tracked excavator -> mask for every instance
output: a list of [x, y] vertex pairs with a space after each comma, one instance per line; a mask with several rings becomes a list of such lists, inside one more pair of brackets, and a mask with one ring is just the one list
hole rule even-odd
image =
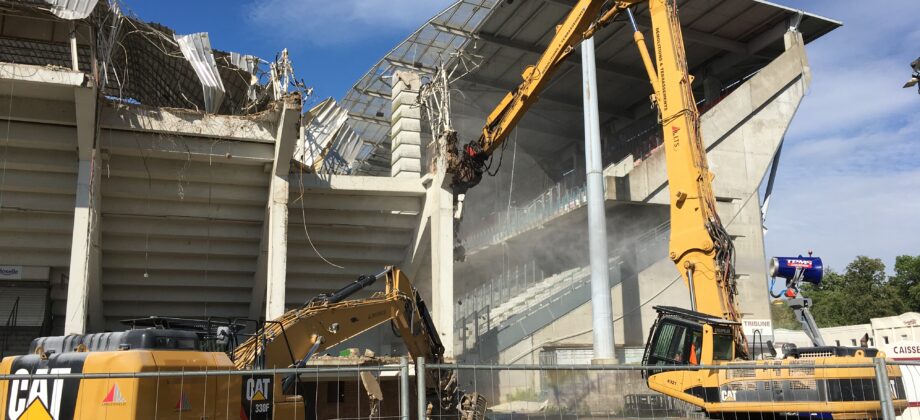
[[[844, 369], [832, 367], [844, 365], [870, 365], [885, 354], [870, 348], [818, 347], [799, 350], [782, 360], [756, 360], [741, 327], [742, 312], [738, 306], [733, 243], [718, 215], [712, 187], [713, 174], [709, 170], [699, 127], [699, 114], [695, 104], [675, 0], [639, 0], [625, 1], [579, 0], [565, 18], [537, 63], [523, 71], [523, 82], [506, 96], [488, 116], [479, 138], [447, 153], [453, 189], [460, 203], [465, 192], [480, 182], [490, 157], [537, 99], [558, 66], [579, 44], [616, 19], [625, 15], [632, 27], [634, 41], [651, 84], [651, 100], [658, 113], [663, 135], [670, 195], [671, 227], [669, 253], [688, 289], [690, 308], [657, 306], [658, 317], [650, 331], [643, 359], [644, 365], [663, 366], [645, 373], [649, 388], [699, 407], [713, 418], [755, 417], [760, 418], [822, 415], [837, 418], [863, 418], [880, 416], [879, 394], [873, 367]], [[896, 412], [907, 407], [900, 370], [890, 365], [887, 369]], [[654, 50], [651, 55], [633, 14], [638, 4], [647, 4]], [[752, 368], [736, 370], [717, 368], [736, 364]], [[449, 146], [457, 133], [444, 133]], [[794, 366], [778, 370], [777, 365]]]
[[[120, 332], [36, 338], [31, 345], [31, 354], [4, 358], [0, 364], [0, 374], [32, 375], [28, 379], [0, 380], [0, 417], [10, 420], [62, 419], [237, 419], [246, 420], [307, 418], [303, 389], [296, 375], [256, 374], [270, 370], [305, 366], [311, 357], [382, 324], [391, 323], [393, 329], [403, 340], [412, 359], [423, 357], [435, 363], [443, 362], [444, 349], [425, 304], [406, 276], [397, 268], [389, 268], [377, 274], [362, 276], [354, 282], [332, 293], [321, 295], [259, 328], [256, 332], [240, 343], [241, 331], [245, 324], [237, 321], [200, 321], [155, 317], [127, 321], [133, 328]], [[430, 416], [471, 420], [484, 418], [485, 400], [477, 394], [462, 394], [452, 373], [427, 370], [429, 409]], [[206, 371], [253, 370], [253, 374], [210, 376], [142, 376], [159, 372]], [[74, 374], [133, 373], [140, 377], [98, 379], [48, 378], [48, 374]], [[386, 289], [367, 298], [346, 300], [357, 292], [380, 280], [386, 281]]]

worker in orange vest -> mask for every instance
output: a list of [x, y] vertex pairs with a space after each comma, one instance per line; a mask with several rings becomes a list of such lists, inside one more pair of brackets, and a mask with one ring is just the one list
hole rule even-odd
[[696, 336], [691, 344], [689, 358], [689, 363], [695, 365], [699, 365], [699, 357], [698, 352], [700, 348], [699, 343], [699, 338], [700, 337]]

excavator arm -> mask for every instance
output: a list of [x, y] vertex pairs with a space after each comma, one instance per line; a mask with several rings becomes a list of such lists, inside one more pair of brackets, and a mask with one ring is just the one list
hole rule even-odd
[[522, 74], [522, 81], [520, 85], [505, 96], [488, 116], [479, 138], [464, 145], [459, 156], [454, 155], [449, 159], [448, 170], [453, 176], [452, 188], [456, 194], [462, 194], [480, 182], [490, 156], [505, 140], [520, 120], [537, 100], [539, 95], [549, 82], [561, 63], [566, 59], [583, 40], [592, 36], [596, 31], [610, 23], [621, 12], [635, 2], [627, 1], [590, 0], [579, 0], [566, 17], [556, 28], [555, 34], [547, 48], [535, 64], [526, 68]]
[[[333, 293], [319, 296], [299, 308], [287, 312], [277, 319], [266, 323], [258, 332], [234, 350], [234, 363], [238, 369], [266, 369], [296, 367], [304, 367], [310, 358], [386, 322], [391, 322], [393, 329], [402, 339], [412, 360], [423, 357], [430, 363], [443, 363], [444, 349], [426, 305], [407, 277], [398, 269], [391, 267], [376, 275], [366, 275]], [[477, 394], [462, 394], [457, 389], [457, 383], [452, 372], [426, 371], [429, 397], [434, 414], [460, 413], [463, 418], [480, 418], [486, 402]], [[293, 393], [297, 377], [292, 374], [273, 385], [276, 409], [293, 403], [302, 404], [296, 397], [287, 397]], [[364, 299], [345, 300], [349, 297], [379, 280], [386, 280], [386, 290]]]
[[[689, 73], [676, 5], [672, 0], [649, 0], [649, 8], [656, 64], [651, 63], [643, 37], [633, 21], [634, 36], [655, 91], [654, 99], [662, 125], [670, 201], [671, 234], [668, 257], [675, 263], [690, 291], [691, 308], [700, 313], [734, 322], [740, 322], [741, 314], [734, 299], [737, 293], [734, 271], [734, 249], [732, 241], [718, 215], [712, 185], [713, 175], [709, 170], [700, 130], [699, 117], [691, 87], [692, 77]], [[746, 354], [746, 342], [739, 328], [735, 331], [736, 351], [741, 355]]]
[[[555, 35], [537, 63], [523, 71], [521, 84], [505, 96], [489, 115], [478, 139], [463, 146], [460, 155], [449, 159], [448, 172], [452, 174], [454, 191], [458, 196], [479, 183], [489, 158], [534, 103], [562, 61], [571, 54], [576, 46], [625, 12], [633, 27], [633, 36], [653, 91], [652, 99], [659, 112], [665, 146], [670, 197], [671, 234], [669, 256], [678, 268], [690, 291], [692, 309], [707, 315], [735, 322], [740, 321], [741, 315], [734, 300], [736, 290], [733, 264], [734, 252], [732, 242], [717, 214], [715, 197], [711, 188], [713, 176], [708, 167], [699, 126], [699, 113], [696, 109], [676, 5], [673, 0], [633, 0], [629, 1], [579, 0], [556, 30]], [[632, 14], [631, 6], [648, 2], [654, 48], [654, 61]], [[740, 332], [734, 333], [738, 351], [743, 355], [746, 350], [745, 338]]]
[[[629, 8], [641, 1], [580, 0], [556, 31], [548, 48], [538, 63], [524, 71], [522, 84], [506, 96], [489, 116], [478, 140], [468, 144], [448, 159], [455, 194], [461, 194], [480, 181], [489, 158], [537, 98], [556, 68], [575, 46], [624, 11], [633, 27], [633, 37], [651, 84], [653, 106], [657, 108], [662, 129], [669, 193], [671, 228], [669, 255], [688, 287], [691, 310], [673, 307], [656, 307], [658, 318], [650, 331], [643, 361], [645, 366], [696, 365], [700, 368], [643, 370], [649, 388], [700, 407], [714, 418], [772, 417], [796, 414], [830, 413], [836, 418], [865, 418], [881, 408], [879, 399], [868, 394], [854, 400], [841, 401], [819, 391], [821, 381], [874, 381], [872, 372], [818, 367], [843, 363], [871, 362], [870, 358], [885, 356], [876, 350], [859, 348], [841, 349], [815, 348], [810, 355], [824, 355], [831, 351], [836, 356], [778, 363], [812, 365], [811, 372], [775, 369], [776, 361], [752, 361], [765, 369], [749, 369], [750, 374], [741, 375], [709, 367], [731, 363], [738, 359], [751, 359], [741, 324], [741, 314], [735, 300], [737, 292], [732, 241], [718, 215], [706, 153], [700, 131], [699, 113], [695, 104], [675, 0], [641, 0], [648, 3], [653, 49], [651, 54]], [[783, 390], [804, 387], [808, 389], [801, 399], [782, 398]], [[896, 410], [902, 410], [907, 404], [900, 387], [896, 386]], [[779, 395], [774, 404], [764, 404], [761, 398]], [[892, 377], [901, 377], [900, 371], [892, 371]], [[455, 133], [448, 133], [448, 145]]]
[[[256, 334], [234, 350], [234, 362], [239, 369], [264, 368], [284, 368], [304, 362], [313, 354], [321, 353], [334, 346], [350, 339], [386, 322], [392, 322], [395, 329], [403, 339], [412, 358], [423, 357], [433, 362], [441, 362], [443, 349], [424, 303], [403, 273], [399, 269], [391, 268], [376, 275], [361, 276], [358, 280], [329, 295], [321, 295], [300, 308], [287, 312], [277, 319], [269, 322]], [[378, 280], [386, 280], [386, 291], [364, 299], [344, 300], [358, 291], [372, 284]]]

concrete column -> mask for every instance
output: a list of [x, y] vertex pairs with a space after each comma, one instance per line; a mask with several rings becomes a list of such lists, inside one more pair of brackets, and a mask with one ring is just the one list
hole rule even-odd
[[74, 224], [72, 234], [72, 244], [69, 271], [64, 333], [69, 334], [83, 334], [104, 329], [101, 293], [101, 265], [100, 230], [101, 186], [100, 165], [101, 157], [95, 141], [96, 125], [96, 90], [92, 87], [79, 87], [74, 90], [77, 130], [78, 158], [79, 158], [74, 211]]
[[590, 270], [591, 274], [591, 297], [592, 305], [594, 361], [598, 363], [608, 363], [615, 360], [613, 321], [612, 316], [612, 304], [609, 280], [609, 272], [603, 171], [602, 164], [595, 59], [595, 46], [593, 38], [589, 38], [581, 43], [582, 54], [585, 148], [587, 202]]
[[417, 97], [421, 82], [418, 73], [398, 71], [394, 75], [394, 85], [392, 89], [391, 144], [391, 177], [410, 177], [419, 178], [421, 174], [421, 109], [416, 104]]
[[256, 271], [254, 275], [252, 298], [250, 302], [248, 318], [253, 319], [258, 319], [265, 313], [267, 274], [268, 258], [269, 238], [268, 234], [269, 230], [270, 216], [269, 206], [266, 204], [263, 220], [259, 252], [256, 264]]
[[794, 30], [789, 30], [784, 33], [784, 46], [786, 50], [789, 50], [796, 46], [804, 45], [803, 37], [800, 31]]
[[439, 170], [439, 175], [428, 190], [432, 205], [430, 220], [430, 230], [432, 305], [433, 318], [445, 349], [445, 357], [454, 357], [455, 338], [454, 323], [454, 266], [453, 252], [454, 242], [453, 195], [450, 189], [447, 177], [443, 177], [443, 170]]
[[298, 127], [302, 108], [299, 97], [289, 96], [284, 98], [284, 105], [279, 120], [275, 142], [275, 150], [265, 224], [268, 226], [263, 229], [263, 245], [267, 250], [265, 257], [266, 306], [265, 319], [270, 320], [280, 317], [285, 311], [286, 287], [287, 239], [290, 164], [300, 131]]

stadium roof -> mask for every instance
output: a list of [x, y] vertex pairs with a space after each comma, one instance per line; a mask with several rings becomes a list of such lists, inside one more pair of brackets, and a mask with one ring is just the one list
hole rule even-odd
[[[430, 75], [440, 63], [451, 60], [459, 50], [481, 59], [481, 65], [465, 77], [458, 86], [463, 93], [455, 100], [454, 119], [465, 120], [458, 124], [462, 140], [477, 134], [485, 116], [506, 92], [518, 85], [522, 69], [536, 61], [550, 40], [555, 26], [565, 17], [576, 0], [460, 0], [441, 12], [399, 44], [367, 72], [345, 95], [342, 104], [349, 112], [352, 126], [365, 142], [355, 164], [361, 174], [389, 174], [390, 77], [395, 70], [406, 69]], [[783, 34], [792, 24], [797, 27], [807, 43], [842, 25], [838, 21], [761, 0], [678, 0], [691, 72], [696, 76], [695, 88], [701, 90], [704, 77], [716, 78], [725, 89], [752, 75], [784, 51]], [[602, 124], [612, 124], [634, 120], [648, 113], [649, 88], [627, 23], [620, 20], [595, 35]], [[582, 121], [580, 58], [576, 53], [559, 69], [538, 103], [520, 125], [533, 127], [525, 147], [534, 156], [552, 156], [566, 139], [579, 140]], [[637, 9], [637, 21], [647, 30], [647, 7]]]

